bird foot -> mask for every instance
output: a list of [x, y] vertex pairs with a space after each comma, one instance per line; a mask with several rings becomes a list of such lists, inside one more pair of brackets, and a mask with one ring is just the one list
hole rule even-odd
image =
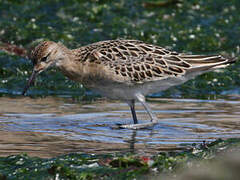
[[156, 122], [150, 122], [150, 123], [134, 124], [117, 124], [114, 126], [111, 127], [114, 129], [134, 129], [132, 130], [144, 129], [152, 127], [158, 123]]

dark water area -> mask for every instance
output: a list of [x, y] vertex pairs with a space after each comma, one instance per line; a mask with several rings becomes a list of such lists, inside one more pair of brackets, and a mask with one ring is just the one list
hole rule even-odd
[[[227, 138], [240, 137], [240, 129], [239, 110], [240, 104], [239, 97], [232, 100], [227, 99], [211, 100], [181, 99], [164, 99], [150, 98], [152, 108], [159, 119], [159, 124], [150, 129], [140, 130], [136, 131], [127, 129], [114, 129], [111, 127], [118, 123], [126, 124], [132, 122], [131, 116], [129, 108], [126, 104], [119, 102], [104, 100], [100, 100], [90, 103], [80, 103], [68, 98], [16, 98], [1, 97], [0, 110], [0, 128], [1, 140], [0, 155], [4, 156], [12, 154], [27, 153], [31, 156], [46, 157], [53, 157], [61, 154], [73, 152], [84, 153], [92, 153], [97, 154], [123, 152], [132, 152], [143, 155], [155, 154], [161, 151], [168, 151], [185, 149], [193, 143], [211, 142], [219, 138]], [[149, 118], [141, 106], [137, 103], [137, 113], [141, 123], [149, 121]]]
[[[228, 1], [224, 0], [212, 1], [197, 0], [189, 1], [180, 1], [163, 6], [160, 6], [158, 1], [152, 4], [147, 0], [135, 0], [91, 1], [66, 0], [60, 1], [56, 0], [52, 1], [48, 0], [38, 2], [25, 0], [20, 3], [17, 1], [0, 1], [0, 94], [14, 95], [21, 91], [32, 70], [31, 62], [25, 57], [19, 57], [15, 51], [9, 54], [4, 51], [6, 44], [14, 44], [21, 48], [28, 50], [38, 42], [44, 40], [49, 40], [63, 43], [69, 48], [76, 48], [80, 46], [103, 40], [115, 39], [120, 38], [141, 40], [148, 43], [155, 44], [173, 50], [180, 52], [198, 54], [221, 54], [227, 57], [239, 57], [240, 21], [239, 22], [240, 13], [240, 1], [236, 0]], [[240, 83], [239, 78], [240, 65], [237, 63], [228, 68], [205, 74], [180, 86], [172, 88], [159, 94], [158, 97], [185, 98], [202, 98], [206, 99], [210, 96], [220, 95], [226, 92], [229, 94], [235, 93], [239, 94]], [[69, 80], [56, 70], [53, 69], [41, 74], [32, 88], [29, 94], [38, 96], [55, 95], [64, 95], [81, 97], [85, 96], [85, 89], [81, 84], [75, 83]]]

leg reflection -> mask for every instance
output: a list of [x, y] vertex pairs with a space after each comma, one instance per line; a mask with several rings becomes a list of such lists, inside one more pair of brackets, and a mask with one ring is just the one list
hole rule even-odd
[[135, 151], [135, 144], [136, 140], [137, 130], [133, 130], [132, 133], [131, 139], [129, 141], [129, 149], [131, 153], [134, 153]]
[[[129, 150], [127, 150], [131, 153], [136, 153], [137, 151], [137, 147], [135, 147], [135, 145], [137, 142], [140, 143], [138, 139], [137, 138], [137, 132], [140, 130], [132, 130], [131, 138], [125, 141], [128, 143], [129, 143]], [[151, 130], [146, 138], [150, 140], [151, 141], [152, 138], [155, 133], [154, 134], [154, 130]], [[148, 147], [148, 143], [146, 142], [150, 142], [147, 140], [143, 140], [145, 141], [141, 143], [145, 144], [145, 147]], [[141, 133], [141, 132], [142, 131], [138, 132]]]

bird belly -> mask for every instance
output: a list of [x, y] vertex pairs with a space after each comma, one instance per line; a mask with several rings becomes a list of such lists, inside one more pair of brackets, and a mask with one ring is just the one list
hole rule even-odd
[[97, 86], [99, 87], [89, 88], [96, 92], [97, 92], [103, 96], [104, 96], [108, 98], [118, 100], [129, 100], [136, 99], [135, 95], [136, 93], [136, 91], [134, 87], [125, 86], [121, 86], [112, 84], [113, 85]]
[[178, 85], [183, 83], [188, 80], [187, 79], [182, 77], [178, 78], [173, 77], [162, 80], [161, 80], [150, 82], [146, 82], [141, 84], [137, 84], [131, 85], [127, 84], [115, 83], [104, 85], [98, 84], [99, 85], [92, 87], [88, 87], [91, 89], [96, 92], [97, 92], [102, 95], [111, 99], [114, 99], [125, 100], [125, 101], [134, 99], [137, 100], [137, 95], [141, 94], [142, 95], [144, 96], [155, 93], [160, 92], [169, 88], [173, 86]]

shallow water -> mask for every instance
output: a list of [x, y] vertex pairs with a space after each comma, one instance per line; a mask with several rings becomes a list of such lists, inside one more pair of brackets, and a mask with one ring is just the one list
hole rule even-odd
[[[27, 152], [31, 156], [50, 157], [70, 152], [99, 153], [126, 152], [134, 152], [142, 154], [148, 154], [158, 152], [164, 150], [176, 150], [186, 148], [193, 143], [200, 143], [204, 141], [212, 141], [218, 138], [240, 137], [240, 121], [239, 116], [240, 102], [240, 98], [236, 97], [231, 99], [209, 100], [183, 99], [168, 99], [148, 98], [150, 105], [159, 118], [159, 124], [151, 129], [139, 130], [137, 131], [125, 129], [111, 129], [117, 123], [127, 124], [132, 122], [131, 115], [127, 104], [116, 101], [100, 100], [90, 103], [83, 102], [79, 103], [73, 99], [67, 98], [52, 97], [44, 98], [18, 98], [0, 97], [0, 156], [6, 156], [12, 154]], [[141, 123], [147, 122], [149, 118], [141, 106], [137, 103], [137, 114]]]

